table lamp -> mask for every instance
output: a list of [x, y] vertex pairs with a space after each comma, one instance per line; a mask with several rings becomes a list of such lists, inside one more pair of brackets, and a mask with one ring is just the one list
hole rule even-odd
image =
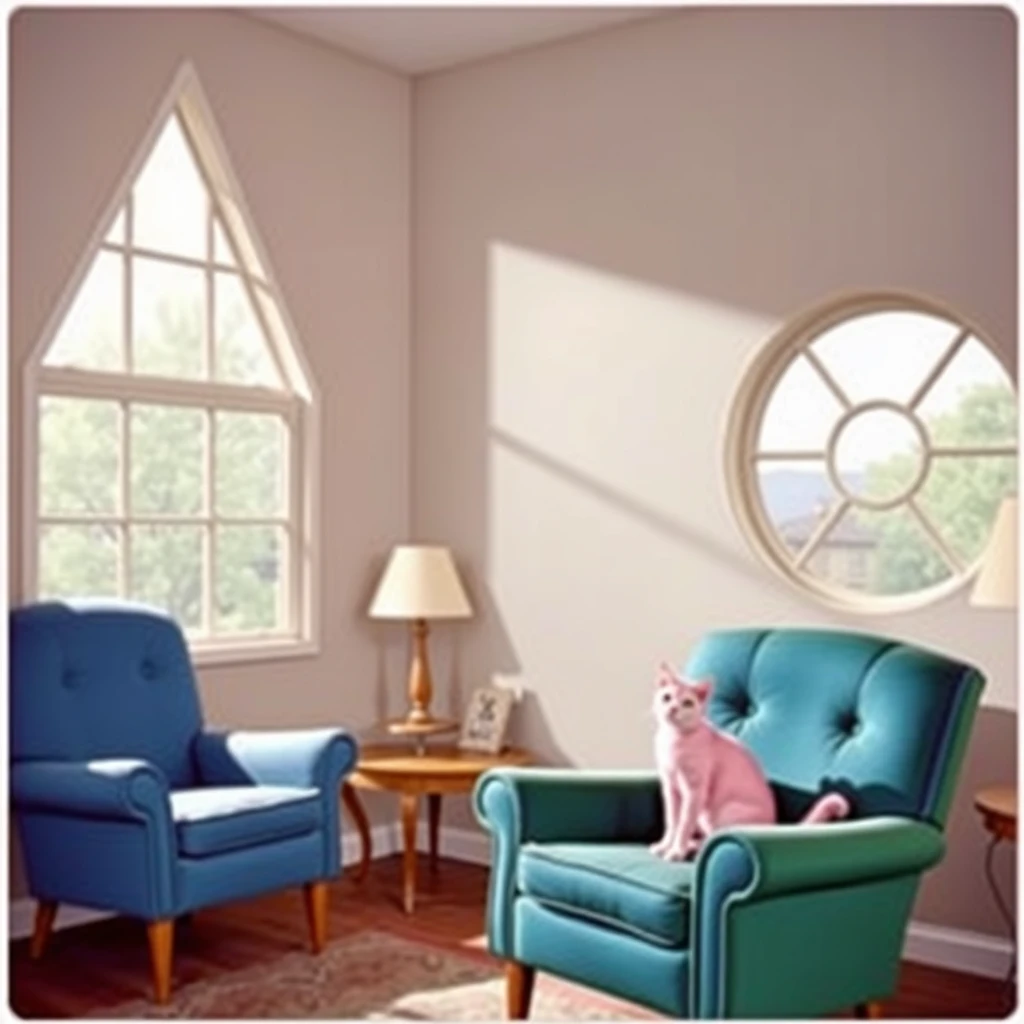
[[998, 608], [1012, 608], [1017, 606], [1018, 554], [1017, 530], [1018, 498], [1014, 496], [1004, 499], [998, 511], [995, 523], [982, 559], [982, 564], [970, 597], [970, 603], [975, 606]]
[[458, 723], [451, 720], [435, 718], [430, 711], [432, 688], [427, 649], [428, 619], [469, 618], [472, 610], [458, 575], [450, 549], [441, 546], [399, 545], [392, 552], [369, 609], [370, 618], [411, 620], [414, 643], [408, 683], [409, 708], [405, 718], [388, 724], [389, 732], [420, 735], [457, 729]]

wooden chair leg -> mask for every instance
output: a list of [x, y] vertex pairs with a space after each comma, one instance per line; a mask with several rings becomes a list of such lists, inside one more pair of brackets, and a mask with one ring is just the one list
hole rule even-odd
[[524, 1020], [528, 1018], [535, 977], [535, 969], [515, 961], [508, 961], [506, 965], [506, 992], [507, 1016], [509, 1020]]
[[857, 1004], [855, 1008], [855, 1017], [862, 1019], [882, 1019], [882, 1013], [881, 1003], [877, 1001], [870, 1001], [863, 1003]]
[[326, 944], [327, 935], [329, 897], [329, 889], [326, 880], [304, 884], [304, 898], [312, 948], [314, 954], [320, 953]]
[[173, 951], [174, 919], [163, 919], [147, 922], [147, 930], [154, 988], [155, 1003], [166, 1004], [170, 997]]
[[37, 903], [34, 928], [30, 946], [30, 955], [32, 959], [38, 959], [42, 956], [52, 931], [59, 905], [56, 901], [41, 901]]

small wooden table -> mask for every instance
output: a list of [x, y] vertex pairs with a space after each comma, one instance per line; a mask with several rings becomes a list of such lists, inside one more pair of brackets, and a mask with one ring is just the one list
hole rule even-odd
[[1016, 929], [1014, 919], [997, 885], [992, 865], [995, 849], [1002, 841], [1017, 842], [1017, 789], [1010, 786], [993, 786], [979, 791], [975, 796], [974, 805], [982, 816], [983, 826], [992, 836], [986, 853], [985, 870], [987, 880], [995, 901], [1008, 930], [1014, 952], [1006, 981], [1008, 986], [1015, 980], [1017, 959], [1016, 950]]
[[394, 744], [362, 747], [356, 768], [343, 784], [342, 795], [345, 806], [354, 820], [361, 839], [362, 855], [358, 878], [361, 882], [366, 876], [372, 854], [372, 842], [368, 820], [357, 794], [358, 789], [399, 793], [404, 846], [403, 859], [403, 903], [406, 913], [413, 913], [415, 905], [416, 875], [416, 833], [420, 796], [427, 795], [429, 812], [429, 848], [431, 869], [436, 871], [442, 795], [470, 792], [481, 774], [492, 767], [527, 765], [535, 760], [526, 750], [510, 748], [496, 755], [463, 751], [454, 746], [431, 746], [421, 755], [407, 747]]

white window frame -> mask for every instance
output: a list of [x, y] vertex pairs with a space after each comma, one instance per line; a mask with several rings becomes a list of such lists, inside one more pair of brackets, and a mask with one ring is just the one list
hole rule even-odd
[[[319, 650], [319, 466], [320, 424], [319, 395], [245, 201], [194, 68], [187, 61], [179, 69], [27, 362], [23, 374], [23, 532], [20, 600], [38, 600], [38, 554], [41, 525], [111, 523], [120, 527], [119, 591], [126, 595], [130, 571], [129, 524], [204, 526], [203, 605], [205, 636], [190, 638], [190, 650], [195, 664], [210, 665], [315, 655]], [[213, 366], [213, 310], [210, 298], [214, 272], [228, 271], [239, 276], [262, 330], [283, 389], [218, 382], [132, 374], [130, 330], [125, 332], [125, 370], [112, 372], [44, 365], [45, 357], [99, 251], [120, 253], [125, 264], [125, 327], [131, 324], [130, 261], [136, 254], [204, 269], [206, 278], [206, 366]], [[42, 515], [39, 506], [39, 400], [50, 396], [115, 401], [121, 406], [121, 451], [128, 456], [130, 439], [130, 404], [172, 405], [206, 412], [205, 507], [197, 515], [128, 515], [128, 457], [119, 459], [119, 506], [115, 514]], [[168, 119], [176, 114], [209, 195], [206, 260], [182, 257], [132, 246], [131, 219], [133, 186]], [[287, 577], [281, 581], [285, 630], [268, 634], [210, 635], [215, 579], [213, 534], [217, 524], [283, 527], [288, 540]], [[231, 517], [216, 514], [214, 478], [215, 415], [217, 411], [274, 414], [284, 419], [290, 439], [285, 465], [285, 515], [264, 517]], [[236, 265], [217, 264], [214, 259], [213, 218], [219, 219]], [[106, 239], [120, 210], [126, 210], [126, 237], [115, 242]]]
[[[922, 509], [913, 500], [925, 482], [931, 459], [945, 455], [968, 457], [975, 455], [1019, 455], [1017, 444], [946, 448], [933, 444], [914, 411], [962, 345], [972, 335], [999, 361], [1017, 392], [1014, 379], [999, 348], [977, 324], [938, 300], [908, 291], [890, 290], [839, 294], [793, 318], [758, 351], [746, 367], [730, 408], [724, 442], [725, 475], [730, 506], [741, 532], [755, 553], [788, 583], [833, 609], [867, 615], [907, 612], [944, 599], [967, 585], [980, 568], [981, 557], [967, 565], [947, 546]], [[860, 499], [860, 504], [881, 511], [907, 504], [952, 574], [940, 583], [920, 590], [896, 595], [877, 595], [837, 586], [804, 569], [828, 532], [850, 505], [850, 497], [834, 471], [834, 452], [842, 426], [855, 412], [891, 408], [908, 413], [921, 435], [923, 456], [920, 473], [907, 493], [888, 501]], [[907, 403], [882, 399], [854, 403], [809, 346], [822, 334], [846, 320], [876, 312], [914, 311], [946, 319], [961, 329]], [[803, 353], [843, 409], [822, 451], [759, 451], [759, 436], [764, 414], [780, 380], [795, 359]], [[756, 466], [765, 458], [783, 461], [808, 459], [823, 460], [839, 499], [798, 553], [787, 547], [763, 507]]]

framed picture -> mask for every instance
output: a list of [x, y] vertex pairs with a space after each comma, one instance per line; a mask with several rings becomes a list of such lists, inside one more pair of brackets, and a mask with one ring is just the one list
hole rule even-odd
[[495, 754], [501, 751], [515, 695], [512, 691], [494, 686], [487, 686], [476, 689], [472, 695], [462, 725], [458, 746], [463, 749]]

